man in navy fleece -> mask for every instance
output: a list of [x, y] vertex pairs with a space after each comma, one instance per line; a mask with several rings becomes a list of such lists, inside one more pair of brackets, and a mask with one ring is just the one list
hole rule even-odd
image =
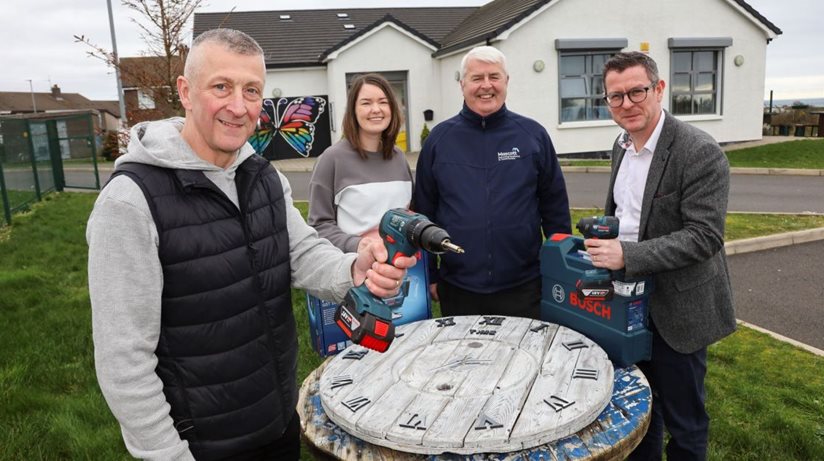
[[539, 251], [544, 237], [557, 232], [571, 233], [567, 192], [554, 148], [547, 132], [539, 123], [508, 110], [505, 104], [508, 81], [505, 56], [494, 47], [482, 46], [473, 49], [463, 58], [460, 84], [464, 97], [464, 106], [459, 114], [437, 125], [425, 141], [417, 166], [413, 208], [447, 230], [454, 242], [467, 250], [463, 255], [441, 255], [438, 269], [432, 257], [430, 292], [433, 298], [440, 301], [443, 316], [486, 314], [539, 318], [541, 290]]

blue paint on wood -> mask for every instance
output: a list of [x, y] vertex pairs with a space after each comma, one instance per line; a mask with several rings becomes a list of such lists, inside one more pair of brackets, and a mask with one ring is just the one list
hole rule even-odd
[[[638, 426], [651, 409], [651, 390], [638, 377], [631, 374], [634, 369], [615, 368], [613, 395], [609, 404], [586, 430], [554, 442], [527, 450], [505, 454], [488, 454], [462, 455], [447, 453], [439, 455], [428, 455], [421, 459], [433, 461], [474, 461], [478, 460], [493, 461], [547, 461], [555, 459], [559, 461], [578, 461], [592, 456], [587, 446], [596, 449], [602, 447], [607, 448], [613, 446], [630, 435]], [[319, 385], [310, 386], [307, 402], [311, 405], [313, 416], [311, 424], [325, 427], [328, 431], [325, 442], [330, 445], [359, 450], [369, 450], [370, 444], [348, 433], [328, 419], [323, 409], [319, 393]]]
[[578, 434], [574, 434], [567, 437], [560, 439], [553, 443], [557, 448], [556, 456], [557, 456], [559, 460], [581, 460], [589, 457], [590, 453], [583, 441]]

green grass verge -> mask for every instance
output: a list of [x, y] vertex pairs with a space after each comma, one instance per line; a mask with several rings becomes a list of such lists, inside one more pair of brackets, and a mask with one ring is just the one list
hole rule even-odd
[[[791, 141], [734, 150], [726, 153], [731, 167], [742, 168], [777, 168], [800, 169], [824, 169], [824, 139], [804, 139], [806, 140]], [[560, 159], [559, 163], [563, 166], [579, 166], [583, 167], [604, 166], [609, 167], [612, 163], [608, 160], [584, 160]]]
[[731, 167], [766, 168], [820, 169], [824, 169], [824, 139], [809, 139], [803, 140], [791, 141], [735, 150], [726, 153]]
[[[0, 460], [104, 459], [109, 460], [130, 459], [124, 447], [117, 424], [98, 389], [94, 372], [90, 306], [87, 290], [85, 224], [97, 194], [56, 193], [33, 205], [31, 211], [14, 216], [13, 225], [0, 229], [0, 320], [3, 330], [0, 340]], [[800, 460], [821, 459], [824, 446], [824, 359], [743, 327], [735, 334], [710, 348], [707, 388], [711, 418], [711, 459], [767, 459]], [[293, 308], [298, 322], [300, 349], [298, 374], [301, 380], [323, 361], [311, 348], [304, 293], [293, 289]], [[744, 215], [746, 226], [734, 221], [738, 216], [728, 217], [728, 236], [735, 231], [745, 235], [814, 226], [816, 216], [796, 216], [761, 228], [752, 223], [772, 216]], [[575, 210], [573, 218], [596, 214], [598, 210]], [[306, 202], [297, 205], [306, 214]]]

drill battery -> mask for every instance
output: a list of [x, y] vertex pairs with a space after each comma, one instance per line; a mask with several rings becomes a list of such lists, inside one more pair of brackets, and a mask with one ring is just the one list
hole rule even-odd
[[[336, 322], [335, 317], [339, 309], [339, 304], [329, 301], [322, 300], [306, 293], [310, 335], [313, 349], [321, 356], [325, 357], [338, 353], [353, 343], [352, 338], [347, 336]], [[398, 307], [395, 302], [390, 302], [392, 323], [397, 326], [420, 320], [432, 318], [431, 303], [428, 288], [427, 260], [429, 256], [424, 252], [420, 252], [416, 254], [420, 258], [415, 266], [410, 269], [402, 285], [403, 303]]]
[[[542, 285], [541, 319], [571, 328], [589, 337], [605, 350], [612, 361], [619, 367], [625, 367], [650, 358], [652, 334], [648, 327], [648, 299], [653, 287], [651, 278], [626, 278], [622, 271], [609, 272], [595, 269], [586, 253], [583, 239], [567, 234], [554, 234], [544, 242], [540, 254]], [[581, 280], [586, 280], [590, 289], [593, 283], [599, 284], [604, 290], [611, 288], [611, 296], [586, 296], [581, 287]], [[609, 273], [608, 280], [598, 276]]]

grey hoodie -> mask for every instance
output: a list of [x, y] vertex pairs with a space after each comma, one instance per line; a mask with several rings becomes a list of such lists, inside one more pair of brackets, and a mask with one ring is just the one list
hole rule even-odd
[[[186, 442], [181, 440], [169, 414], [169, 406], [162, 391], [163, 385], [156, 373], [157, 359], [155, 352], [160, 332], [163, 279], [158, 253], [158, 234], [142, 190], [128, 176], [117, 176], [101, 191], [88, 222], [86, 235], [89, 246], [89, 286], [92, 308], [92, 321], [96, 371], [100, 387], [112, 412], [120, 424], [126, 447], [133, 456], [146, 459], [193, 459]], [[308, 226], [293, 205], [289, 182], [280, 174], [286, 205], [292, 284], [322, 298], [340, 301], [352, 285], [351, 267], [356, 255], [342, 253]], [[175, 118], [161, 121], [141, 123], [132, 128], [128, 153], [118, 159], [116, 165], [131, 162], [184, 170], [200, 170], [238, 206], [237, 192], [234, 180], [237, 166], [254, 153], [250, 145], [244, 144], [231, 166], [223, 169], [198, 157], [180, 135], [184, 119]]]

